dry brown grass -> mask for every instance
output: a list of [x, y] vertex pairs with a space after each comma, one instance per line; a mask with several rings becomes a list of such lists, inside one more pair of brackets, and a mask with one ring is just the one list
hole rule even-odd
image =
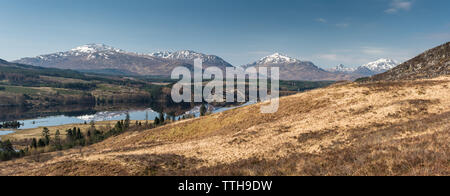
[[61, 154], [54, 153], [48, 154], [52, 158], [38, 162], [28, 159], [20, 159], [0, 164], [0, 174], [5, 175], [450, 175], [449, 139], [450, 129], [450, 77], [441, 77], [436, 79], [411, 81], [367, 83], [368, 84], [344, 83], [325, 88], [281, 98], [279, 112], [272, 114], [263, 114], [259, 112], [260, 104], [233, 110], [197, 119], [186, 120], [155, 129], [141, 132], [129, 132], [84, 149], [82, 154], [76, 150], [65, 151]]

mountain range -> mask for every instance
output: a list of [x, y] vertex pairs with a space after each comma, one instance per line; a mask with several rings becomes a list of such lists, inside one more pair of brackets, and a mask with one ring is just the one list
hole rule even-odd
[[329, 69], [329, 71], [336, 73], [342, 73], [353, 74], [363, 76], [372, 76], [378, 74], [383, 73], [397, 66], [399, 63], [394, 60], [390, 59], [386, 59], [382, 58], [382, 59], [377, 60], [355, 68], [348, 67], [342, 64], [339, 65], [333, 68]]
[[[87, 72], [114, 74], [160, 76], [169, 77], [174, 67], [183, 66], [193, 69], [193, 60], [202, 57], [204, 68], [213, 66], [218, 67], [223, 70], [227, 67], [234, 67], [229, 63], [220, 57], [213, 55], [209, 55], [189, 50], [184, 50], [173, 52], [159, 52], [147, 54], [142, 54], [126, 51], [102, 44], [87, 44], [67, 51], [16, 60], [15, 63], [27, 64], [36, 66], [65, 69], [70, 69]], [[370, 76], [381, 73], [390, 69], [398, 65], [395, 61], [387, 59], [381, 59], [354, 69], [341, 65], [333, 69], [327, 70], [320, 68], [310, 61], [302, 61], [279, 53], [275, 53], [252, 63], [241, 66], [245, 68], [250, 67], [270, 67], [275, 66], [280, 67], [280, 79], [285, 80], [295, 80], [316, 81], [331, 80], [335, 81], [340, 80], [354, 80], [360, 77]]]
[[72, 49], [68, 51], [38, 56], [37, 57], [20, 59], [13, 62], [37, 66], [67, 69], [73, 69], [81, 71], [96, 71], [101, 72], [105, 70], [121, 72], [128, 72], [140, 75], [165, 76], [170, 76], [171, 72], [175, 67], [184, 66], [193, 69], [193, 59], [198, 58], [204, 58], [203, 67], [215, 66], [224, 69], [231, 66], [231, 65], [219, 57], [213, 55], [209, 55], [198, 53], [192, 51], [164, 52], [149, 54], [141, 54], [129, 52], [102, 44], [88, 44]]
[[258, 68], [261, 67], [280, 67], [280, 79], [285, 80], [305, 80], [309, 81], [332, 80], [352, 80], [357, 78], [357, 76], [349, 74], [343, 73], [336, 73], [330, 72], [320, 68], [313, 63], [309, 61], [302, 61], [279, 53], [275, 53], [252, 63], [241, 66], [245, 68], [252, 67]]

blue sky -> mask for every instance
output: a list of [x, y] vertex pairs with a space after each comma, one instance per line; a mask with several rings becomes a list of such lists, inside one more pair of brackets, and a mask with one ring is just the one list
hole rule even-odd
[[401, 61], [406, 60], [428, 49], [450, 40], [450, 1], [445, 0], [263, 0], [78, 0], [0, 0], [0, 58], [14, 60], [19, 58], [68, 50], [77, 46], [89, 43], [102, 43], [129, 51], [144, 53], [169, 50], [170, 51], [186, 49], [220, 56], [234, 65], [246, 64], [275, 52], [279, 52], [303, 60], [309, 60], [324, 68], [335, 66], [341, 63], [351, 66], [357, 66], [381, 58], [391, 58]]

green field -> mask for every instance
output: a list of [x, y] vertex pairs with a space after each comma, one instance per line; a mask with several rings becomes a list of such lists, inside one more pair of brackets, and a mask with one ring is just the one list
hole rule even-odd
[[14, 93], [21, 94], [37, 94], [43, 91], [41, 91], [41, 90], [29, 87], [12, 86], [0, 85], [0, 92]]

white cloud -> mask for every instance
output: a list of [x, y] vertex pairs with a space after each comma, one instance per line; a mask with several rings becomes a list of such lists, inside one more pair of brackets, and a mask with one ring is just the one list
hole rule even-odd
[[340, 23], [336, 24], [336, 26], [342, 28], [346, 28], [350, 26], [350, 24], [346, 23]]
[[435, 34], [430, 34], [425, 37], [432, 40], [443, 41], [449, 41], [450, 39], [450, 33], [433, 33]]
[[274, 53], [275, 52], [267, 51], [252, 51], [248, 52], [248, 54], [253, 55], [269, 55]]
[[[335, 23], [330, 22], [330, 25], [341, 28], [346, 28], [350, 26], [350, 24], [349, 23], [341, 22], [343, 23], [339, 23], [333, 24]], [[321, 18], [316, 18], [315, 21], [319, 23], [323, 23], [324, 24], [329, 23], [327, 19]]]
[[418, 51], [413, 49], [384, 48], [378, 47], [368, 46], [364, 46], [366, 47], [361, 47], [342, 49], [331, 50], [328, 52], [316, 54], [311, 58], [314, 62], [318, 62], [326, 67], [332, 67], [336, 65], [343, 64], [347, 66], [354, 67], [362, 65], [376, 60], [382, 58], [390, 58], [400, 62], [410, 59], [418, 54]]
[[344, 54], [329, 53], [325, 54], [321, 54], [315, 55], [314, 59], [317, 59], [318, 61], [325, 62], [328, 68], [329, 67], [333, 67], [336, 65], [340, 64], [344, 64], [348, 66], [358, 66], [366, 63], [371, 61], [373, 59], [369, 58], [368, 59], [365, 55], [349, 54]]
[[340, 59], [340, 57], [336, 54], [320, 54], [316, 56], [319, 58], [320, 58], [330, 61], [336, 61]]
[[396, 13], [399, 11], [408, 11], [410, 10], [412, 6], [412, 2], [411, 1], [401, 0], [392, 0], [392, 2], [390, 4], [390, 9], [389, 7], [386, 11], [385, 9], [385, 13], [391, 14]]
[[394, 8], [390, 8], [384, 11], [387, 12], [385, 13], [392, 14], [397, 12], [397, 9]]
[[384, 55], [386, 54], [386, 50], [382, 48], [368, 47], [362, 47], [361, 52], [365, 54], [370, 55], [377, 56]]
[[317, 18], [316, 21], [322, 23], [327, 23], [327, 20], [323, 18]]

